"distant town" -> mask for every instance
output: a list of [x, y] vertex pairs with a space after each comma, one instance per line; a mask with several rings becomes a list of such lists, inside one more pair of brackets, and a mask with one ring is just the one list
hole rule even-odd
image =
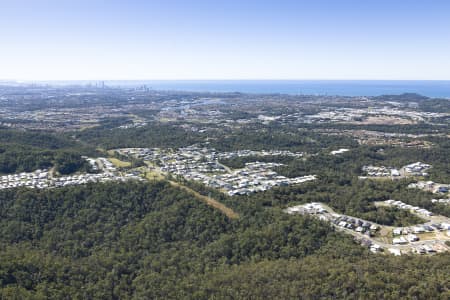
[[[415, 94], [351, 97], [323, 95], [291, 95], [158, 91], [148, 86], [116, 87], [102, 83], [73, 86], [21, 85], [0, 85], [0, 126], [6, 135], [4, 151], [0, 146], [0, 159], [5, 171], [0, 176], [0, 191], [19, 188], [48, 189], [111, 182], [119, 184], [130, 181], [151, 182], [160, 180], [185, 189], [230, 216], [238, 216], [212, 196], [216, 191], [231, 201], [246, 201], [287, 193], [296, 201], [283, 200], [274, 205], [294, 217], [299, 214], [313, 217], [354, 238], [373, 253], [400, 255], [407, 254], [432, 254], [450, 251], [449, 225], [450, 189], [445, 143], [450, 135], [447, 127], [450, 115], [446, 100], [429, 98]], [[345, 214], [336, 202], [342, 192], [324, 192], [332, 186], [336, 188], [342, 185], [360, 185], [379, 190], [370, 192], [370, 204], [359, 205], [361, 198], [351, 204], [356, 212], [374, 214], [371, 220]], [[20, 143], [32, 143], [31, 150], [41, 146], [24, 133], [51, 135], [50, 144], [37, 152], [45, 160], [33, 167], [10, 162], [13, 154], [8, 155], [8, 146], [22, 154]], [[58, 152], [63, 164], [73, 164], [66, 152], [76, 153], [77, 165], [69, 174], [59, 173], [51, 156], [53, 151]], [[378, 213], [393, 223], [406, 225], [396, 226], [377, 223]], [[401, 189], [400, 200], [388, 199], [389, 192]], [[417, 199], [411, 200], [401, 195], [416, 193]], [[206, 189], [197, 192], [192, 182]], [[314, 194], [301, 197], [309, 189], [315, 190]], [[65, 146], [58, 146], [61, 138]], [[280, 200], [271, 199], [271, 205]], [[353, 193], [359, 193], [355, 186]]]

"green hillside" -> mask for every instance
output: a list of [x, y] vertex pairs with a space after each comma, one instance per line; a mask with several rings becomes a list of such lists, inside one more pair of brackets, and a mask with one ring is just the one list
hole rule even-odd
[[240, 211], [240, 218], [233, 220], [181, 189], [164, 182], [140, 183], [129, 182], [120, 184], [97, 184], [49, 190], [29, 190], [21, 189], [0, 191], [0, 299], [219, 299], [358, 298], [365, 294], [365, 299], [396, 299], [400, 297], [416, 299], [449, 297], [450, 254], [430, 257], [382, 257], [371, 255], [348, 237], [337, 233], [327, 224], [310, 218], [286, 215], [277, 210], [256, 205]]

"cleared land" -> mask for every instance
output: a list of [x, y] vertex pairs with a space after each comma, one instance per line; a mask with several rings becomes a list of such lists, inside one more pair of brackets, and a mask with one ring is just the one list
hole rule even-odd
[[154, 171], [149, 170], [147, 171], [146, 169], [145, 173], [145, 177], [149, 180], [163, 180], [164, 178], [161, 173]]
[[108, 160], [110, 160], [115, 166], [119, 168], [124, 167], [130, 167], [131, 165], [131, 163], [129, 162], [123, 161], [116, 158], [108, 158]]
[[[351, 217], [345, 215], [338, 214], [328, 205], [320, 203], [320, 206], [327, 212], [315, 213], [313, 211], [312, 215], [320, 218], [329, 222], [338, 230], [350, 234], [359, 240], [367, 240], [382, 247], [384, 250], [393, 249], [401, 250], [403, 254], [412, 253], [418, 253], [417, 250], [424, 246], [435, 248], [432, 253], [439, 252], [446, 252], [450, 250], [450, 248], [445, 242], [450, 240], [450, 237], [444, 232], [435, 230], [432, 232], [414, 233], [421, 240], [413, 242], [409, 242], [406, 244], [393, 244], [393, 235], [392, 231], [395, 227], [382, 225], [371, 222], [370, 223], [374, 224], [379, 228], [375, 236], [368, 236], [360, 232], [356, 232], [355, 230], [340, 226], [333, 221], [337, 216]], [[417, 226], [426, 225], [431, 225], [432, 223], [449, 222], [448, 218], [441, 216], [430, 216], [428, 220], [423, 220], [427, 223], [417, 225]], [[357, 220], [359, 218], [350, 217]], [[299, 213], [308, 213], [307, 211]], [[407, 226], [411, 228], [415, 226]]]
[[[230, 208], [221, 203], [213, 198], [202, 195], [194, 190], [179, 183], [171, 180], [168, 181], [171, 185], [182, 189], [193, 195], [200, 200], [213, 207], [219, 210], [231, 219], [235, 219], [239, 218], [239, 214], [238, 214]], [[146, 179], [151, 180], [164, 180], [164, 175], [160, 172], [155, 169], [146, 171]], [[146, 161], [147, 166], [150, 168], [154, 168], [154, 165], [151, 163]]]
[[225, 214], [225, 215], [231, 219], [235, 219], [239, 218], [239, 215], [230, 208], [210, 197], [205, 196], [195, 191], [190, 188], [173, 181], [169, 181], [171, 185], [182, 189], [192, 194], [207, 204], [219, 210]]

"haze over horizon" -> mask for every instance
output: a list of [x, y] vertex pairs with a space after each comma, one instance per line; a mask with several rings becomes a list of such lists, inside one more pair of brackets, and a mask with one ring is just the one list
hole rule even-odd
[[450, 80], [450, 33], [449, 2], [440, 0], [429, 3], [422, 1], [395, 2], [386, 0], [365, 2], [352, 0], [338, 1], [239, 1], [233, 0], [224, 2], [174, 0], [168, 1], [86, 1], [33, 1], [20, 0], [16, 1], [0, 1], [0, 34], [2, 38], [0, 61], [0, 80], [138, 80], [271, 79], [396, 80]]

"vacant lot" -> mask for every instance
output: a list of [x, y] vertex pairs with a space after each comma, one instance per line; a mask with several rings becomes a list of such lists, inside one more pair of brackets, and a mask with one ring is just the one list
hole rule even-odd
[[109, 158], [109, 159], [115, 166], [119, 168], [124, 167], [130, 167], [131, 165], [131, 163], [130, 162], [122, 161], [116, 158]]

